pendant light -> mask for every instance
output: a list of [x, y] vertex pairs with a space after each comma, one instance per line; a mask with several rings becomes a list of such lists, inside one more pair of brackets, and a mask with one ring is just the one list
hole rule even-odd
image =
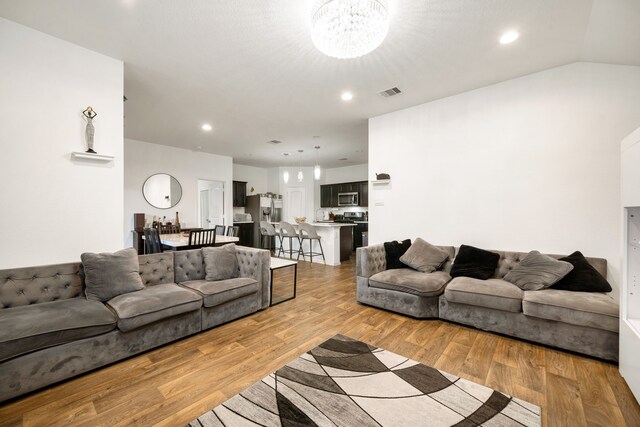
[[315, 146], [316, 154], [316, 164], [314, 168], [314, 176], [315, 180], [319, 180], [321, 176], [321, 172], [322, 172], [319, 164], [318, 155], [318, 151], [320, 148], [320, 146]]
[[285, 156], [285, 169], [283, 173], [283, 180], [285, 184], [287, 184], [289, 180], [289, 172], [287, 168], [288, 164], [288, 159], [289, 153], [286, 153], [286, 152], [282, 154]]
[[304, 179], [304, 175], [301, 166], [301, 161], [300, 159], [302, 154], [304, 150], [298, 150], [298, 153], [300, 153], [300, 157], [298, 162], [299, 166], [299, 169], [297, 175], [298, 182], [302, 183]]

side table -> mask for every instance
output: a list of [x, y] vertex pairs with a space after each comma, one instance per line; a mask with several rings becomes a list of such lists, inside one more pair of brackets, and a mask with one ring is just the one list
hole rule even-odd
[[[297, 261], [273, 257], [270, 257], [270, 306], [276, 305], [281, 303], [296, 298], [297, 274]], [[274, 270], [283, 268], [288, 267], [294, 267], [293, 294], [293, 296], [283, 299], [273, 302], [273, 282]]]

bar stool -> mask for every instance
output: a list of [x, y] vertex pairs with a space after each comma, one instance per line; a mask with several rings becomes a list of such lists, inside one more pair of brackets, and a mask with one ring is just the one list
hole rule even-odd
[[[267, 221], [260, 221], [261, 245], [261, 249], [268, 249], [272, 252], [272, 238], [278, 235], [276, 231], [274, 226]], [[268, 244], [267, 247], [265, 247], [265, 236], [268, 240]]]
[[[314, 256], [323, 256], [323, 261], [326, 265], [326, 262], [321, 242], [321, 237], [317, 233], [313, 226], [305, 222], [298, 223], [300, 229], [299, 234], [300, 245], [300, 249], [298, 255], [298, 260], [301, 253], [304, 260], [306, 255], [309, 255], [312, 264]], [[316, 252], [313, 252], [313, 240], [317, 240], [320, 247], [320, 253]], [[304, 252], [303, 244], [305, 239], [309, 241], [309, 252]]]
[[[277, 257], [281, 254], [289, 254], [291, 259], [294, 252], [296, 252], [299, 256], [301, 244], [298, 235], [294, 228], [290, 223], [283, 221], [279, 222], [280, 231], [279, 235], [280, 239], [280, 246]], [[289, 248], [285, 250], [283, 247], [283, 242], [285, 238], [289, 238]], [[297, 250], [293, 250], [293, 239], [297, 240], [299, 246]]]

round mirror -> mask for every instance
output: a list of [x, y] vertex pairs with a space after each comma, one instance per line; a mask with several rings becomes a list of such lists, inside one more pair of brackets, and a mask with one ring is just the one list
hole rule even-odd
[[143, 186], [143, 194], [147, 202], [156, 208], [165, 209], [171, 208], [178, 204], [182, 196], [182, 189], [180, 184], [177, 179], [170, 175], [162, 173], [151, 175], [146, 181]]

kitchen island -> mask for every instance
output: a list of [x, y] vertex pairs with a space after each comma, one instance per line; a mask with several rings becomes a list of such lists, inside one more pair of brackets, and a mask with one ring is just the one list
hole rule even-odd
[[[340, 265], [341, 261], [348, 260], [351, 255], [352, 251], [353, 228], [356, 224], [348, 223], [322, 222], [314, 222], [310, 225], [313, 225], [321, 239], [322, 246], [325, 257], [325, 261], [327, 265]], [[314, 242], [313, 252], [321, 252], [318, 244]], [[283, 244], [284, 249], [288, 249], [288, 243], [289, 239], [284, 239]], [[321, 262], [322, 257], [314, 257], [314, 262]], [[308, 251], [308, 241], [304, 241], [305, 252]], [[298, 243], [294, 240], [294, 251], [298, 248]], [[297, 223], [292, 223], [297, 232], [298, 230]], [[275, 228], [279, 231], [278, 223], [274, 223]], [[276, 245], [280, 244], [278, 238]]]

